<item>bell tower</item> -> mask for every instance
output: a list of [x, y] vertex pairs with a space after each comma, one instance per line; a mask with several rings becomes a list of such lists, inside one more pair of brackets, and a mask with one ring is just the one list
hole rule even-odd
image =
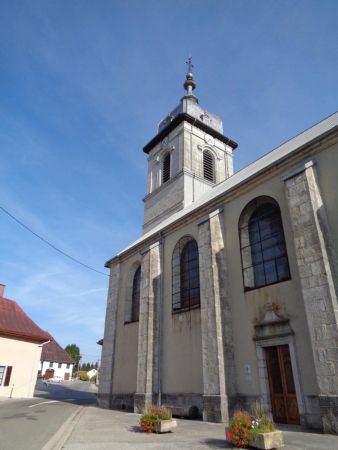
[[196, 87], [193, 75], [193, 65], [190, 57], [187, 62], [188, 68], [184, 84], [185, 94], [181, 99], [179, 105], [166, 116], [159, 124], [157, 135], [142, 149], [148, 156], [148, 172], [147, 193], [144, 199], [144, 232], [148, 231], [178, 211], [183, 209], [195, 201], [204, 194], [233, 174], [233, 150], [237, 147], [237, 143], [224, 135], [222, 120], [217, 116], [200, 107], [198, 99], [193, 93]]

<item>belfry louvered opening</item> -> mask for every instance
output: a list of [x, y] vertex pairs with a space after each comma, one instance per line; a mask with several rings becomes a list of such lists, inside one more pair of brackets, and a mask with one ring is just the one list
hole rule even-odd
[[170, 162], [171, 157], [170, 153], [167, 153], [164, 157], [163, 161], [162, 174], [162, 183], [163, 183], [167, 182], [170, 178]]
[[203, 152], [203, 178], [207, 180], [214, 183], [215, 181], [214, 158], [210, 151], [207, 150]]

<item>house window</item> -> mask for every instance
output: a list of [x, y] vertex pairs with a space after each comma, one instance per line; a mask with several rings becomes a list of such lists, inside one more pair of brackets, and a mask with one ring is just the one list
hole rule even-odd
[[199, 263], [199, 259], [197, 242], [193, 238], [186, 236], [179, 241], [174, 250], [172, 265], [172, 271], [173, 281], [172, 285], [173, 299], [173, 311], [189, 310], [198, 307], [200, 303]]
[[52, 368], [53, 366], [53, 362], [49, 362], [49, 367]]
[[215, 175], [214, 158], [212, 154], [209, 150], [205, 150], [203, 153], [203, 178], [207, 180], [214, 183], [215, 181]]
[[141, 292], [141, 265], [139, 261], [135, 261], [130, 268], [128, 272], [126, 283], [126, 293], [124, 309], [124, 323], [127, 324], [138, 321], [139, 319], [140, 300]]
[[164, 156], [163, 160], [162, 173], [162, 182], [163, 184], [169, 180], [170, 178], [170, 174], [171, 156], [169, 152]]
[[272, 199], [268, 197], [260, 197], [248, 204], [241, 216], [240, 223], [240, 235], [242, 262], [244, 285], [245, 289], [253, 289], [276, 283], [290, 279], [290, 274], [286, 247], [280, 210], [278, 204]]
[[61, 368], [62, 367], [62, 363], [58, 363], [58, 368]]
[[134, 275], [133, 283], [132, 298], [132, 306], [131, 317], [131, 321], [134, 322], [139, 320], [140, 296], [141, 284], [141, 266], [139, 266]]
[[69, 369], [70, 367], [70, 363], [67, 363], [67, 364], [66, 368]]
[[7, 366], [0, 366], [0, 387], [2, 384], [3, 380], [6, 367]]

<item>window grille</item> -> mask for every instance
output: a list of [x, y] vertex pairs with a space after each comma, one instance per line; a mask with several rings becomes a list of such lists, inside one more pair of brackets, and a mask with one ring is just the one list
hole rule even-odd
[[133, 281], [132, 299], [132, 303], [131, 320], [132, 322], [140, 320], [139, 319], [139, 311], [140, 301], [141, 279], [141, 266], [139, 266], [135, 273]]
[[264, 203], [257, 206], [250, 216], [248, 221], [240, 229], [240, 233], [243, 275], [245, 288], [250, 289], [257, 288], [276, 283], [290, 279], [290, 274], [286, 247], [280, 211], [278, 205], [271, 203]]
[[199, 259], [197, 242], [193, 239], [190, 238], [187, 243], [184, 237], [178, 244], [178, 253], [175, 257], [173, 254], [173, 311], [189, 310], [200, 306], [200, 293], [199, 270]]
[[162, 175], [162, 183], [163, 183], [167, 182], [170, 178], [170, 171], [171, 157], [170, 153], [167, 153], [164, 158], [163, 160]]
[[210, 151], [207, 150], [203, 152], [203, 178], [211, 182], [215, 182], [214, 158]]

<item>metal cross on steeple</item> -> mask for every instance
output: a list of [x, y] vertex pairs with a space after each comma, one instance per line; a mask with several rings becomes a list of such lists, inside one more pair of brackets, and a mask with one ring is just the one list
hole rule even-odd
[[188, 66], [188, 71], [186, 75], [186, 79], [184, 83], [184, 87], [186, 91], [186, 96], [184, 97], [188, 97], [197, 101], [197, 98], [193, 95], [192, 91], [196, 88], [196, 84], [193, 79], [193, 75], [192, 70], [194, 66], [192, 63], [192, 57], [190, 56], [186, 62]]
[[186, 62], [186, 63], [188, 66], [188, 73], [192, 73], [192, 70], [194, 66], [192, 63], [192, 57], [190, 56]]

